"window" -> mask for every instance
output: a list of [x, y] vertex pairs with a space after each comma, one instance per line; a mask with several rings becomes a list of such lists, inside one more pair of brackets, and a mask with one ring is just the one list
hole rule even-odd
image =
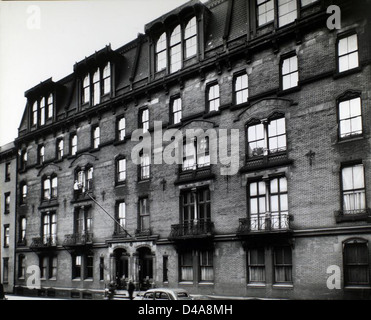
[[162, 70], [166, 68], [167, 61], [166, 60], [166, 33], [164, 32], [159, 38], [156, 44], [155, 52], [156, 56], [156, 70], [157, 72]]
[[287, 182], [286, 177], [280, 177], [276, 178], [273, 178], [268, 181], [258, 181], [250, 182], [248, 186], [250, 221], [250, 230], [257, 231], [288, 229], [289, 227], [288, 205]]
[[319, 0], [301, 0], [301, 6], [304, 7], [310, 4], [317, 2]]
[[186, 59], [191, 57], [197, 54], [197, 24], [196, 17], [194, 17], [187, 23], [184, 34], [185, 46], [185, 57]]
[[79, 279], [81, 278], [81, 274], [82, 256], [80, 255], [75, 255], [77, 256], [73, 256], [72, 265], [72, 278], [75, 279]]
[[171, 122], [174, 124], [180, 123], [181, 122], [182, 114], [182, 101], [180, 97], [178, 97], [171, 100]]
[[93, 277], [94, 261], [94, 257], [93, 253], [89, 252], [86, 256], [85, 261], [85, 279], [92, 279]]
[[101, 96], [100, 89], [100, 79], [99, 68], [93, 75], [93, 105], [96, 105], [100, 103], [100, 94]]
[[148, 108], [144, 108], [139, 111], [139, 128], [142, 128], [143, 130], [143, 132], [147, 132], [149, 129], [149, 112]]
[[261, 248], [252, 248], [248, 250], [248, 279], [249, 283], [265, 283], [266, 280], [265, 275], [265, 251], [263, 247]]
[[83, 235], [92, 232], [92, 222], [91, 210], [89, 210], [89, 207], [80, 207], [75, 209], [75, 214], [74, 219], [75, 217], [74, 224], [74, 230], [76, 234]]
[[24, 279], [25, 277], [25, 273], [26, 265], [25, 256], [23, 255], [19, 255], [18, 258], [18, 278], [20, 279]]
[[43, 97], [40, 102], [40, 125], [44, 125], [45, 123], [46, 114], [44, 113], [46, 112], [45, 109], [45, 98]]
[[100, 130], [99, 126], [94, 126], [92, 130], [92, 136], [93, 148], [96, 149], [99, 147], [100, 141]]
[[340, 138], [345, 138], [353, 136], [362, 134], [362, 121], [361, 102], [361, 98], [359, 97], [349, 100], [343, 101], [339, 103], [339, 130]]
[[4, 214], [9, 214], [10, 212], [10, 204], [11, 200], [10, 196], [10, 192], [4, 194]]
[[289, 24], [295, 21], [297, 17], [297, 0], [278, 0], [278, 11], [279, 27]]
[[10, 181], [11, 175], [10, 171], [11, 169], [11, 163], [6, 163], [5, 166], [5, 179], [6, 183], [8, 181]]
[[118, 141], [122, 141], [125, 140], [126, 130], [126, 121], [125, 117], [122, 117], [118, 119], [117, 124], [117, 137]]
[[35, 126], [37, 125], [38, 121], [38, 107], [37, 102], [36, 100], [33, 104], [32, 109], [32, 125]]
[[258, 22], [258, 26], [261, 26], [269, 23], [274, 21], [274, 0], [257, 0], [257, 8]]
[[168, 256], [163, 256], [163, 282], [168, 282]]
[[342, 168], [342, 186], [343, 208], [343, 214], [353, 214], [364, 213], [366, 209], [366, 196], [365, 189], [364, 168], [362, 164], [358, 164], [356, 165]]
[[42, 232], [43, 244], [46, 245], [50, 246], [51, 245], [55, 246], [57, 241], [57, 217], [55, 212], [47, 212], [43, 214], [42, 219]]
[[207, 102], [208, 110], [209, 112], [214, 111], [218, 111], [219, 109], [220, 103], [220, 99], [219, 84], [213, 84], [209, 86], [207, 90]]
[[21, 196], [20, 200], [21, 204], [25, 204], [27, 199], [27, 186], [26, 182], [22, 182], [20, 185]]
[[193, 256], [192, 251], [188, 251], [181, 254], [180, 255], [180, 281], [193, 281]]
[[45, 147], [42, 145], [40, 145], [38, 151], [39, 149], [38, 158], [38, 164], [43, 164], [45, 161]]
[[253, 125], [249, 125], [247, 128], [248, 152], [248, 157], [251, 158], [252, 157], [269, 155], [281, 152], [285, 152], [287, 150], [285, 118], [279, 118], [262, 123], [260, 121]]
[[275, 247], [274, 250], [274, 279], [276, 283], [292, 283], [292, 252], [291, 247], [287, 246], [283, 246], [285, 247]]
[[42, 184], [43, 195], [42, 200], [47, 200], [56, 199], [58, 194], [57, 195], [58, 183], [58, 178], [55, 176], [47, 176], [43, 178], [42, 182], [43, 186]]
[[119, 202], [117, 205], [117, 210], [116, 219], [120, 226], [121, 227], [117, 226], [117, 233], [123, 233], [126, 228], [126, 206], [125, 202]]
[[298, 70], [298, 59], [296, 55], [291, 57], [284, 59], [283, 58], [281, 70], [282, 82], [282, 90], [286, 90], [298, 86], [299, 75]]
[[353, 35], [339, 39], [338, 42], [338, 72], [342, 72], [356, 68], [359, 66], [358, 47], [358, 41], [357, 34], [353, 34]]
[[27, 219], [24, 217], [23, 216], [20, 220], [20, 224], [19, 237], [19, 241], [20, 243], [24, 243], [26, 239], [26, 233], [27, 223]]
[[141, 180], [145, 180], [150, 178], [150, 156], [148, 153], [144, 153], [143, 150], [140, 155], [140, 174], [139, 179]]
[[100, 281], [104, 281], [104, 267], [105, 269], [104, 261], [104, 257], [100, 257], [99, 262], [100, 260], [99, 267], [99, 279]]
[[77, 151], [77, 134], [71, 134], [70, 139], [70, 154], [73, 155], [71, 156], [76, 155]]
[[53, 118], [53, 96], [54, 95], [50, 94], [47, 101], [47, 118], [49, 119]]
[[234, 96], [235, 104], [237, 105], [248, 101], [248, 77], [246, 73], [238, 75], [234, 78]]
[[92, 166], [88, 165], [88, 166], [80, 168], [77, 168], [75, 172], [75, 182], [74, 187], [75, 197], [78, 197], [86, 192], [91, 192], [93, 189], [93, 171], [94, 171]]
[[8, 248], [10, 243], [10, 228], [8, 224], [6, 225], [4, 225], [4, 239], [3, 246], [4, 248]]
[[3, 258], [3, 283], [6, 284], [9, 282], [9, 258]]
[[211, 219], [211, 208], [210, 189], [199, 189], [197, 190], [191, 190], [182, 192], [181, 197], [181, 218], [185, 228], [185, 230], [188, 226], [191, 230], [197, 220], [198, 225], [199, 223], [200, 230], [207, 231], [207, 224]]
[[47, 270], [48, 262], [48, 258], [44, 256], [40, 256], [39, 260], [40, 268], [40, 278], [45, 280], [47, 277]]
[[23, 150], [21, 151], [20, 162], [20, 169], [22, 170], [26, 170], [27, 166], [27, 158], [28, 158], [27, 154], [27, 150]]
[[63, 138], [61, 138], [57, 140], [57, 152], [56, 150], [57, 155], [57, 159], [60, 160], [63, 158], [64, 152], [64, 143]]
[[213, 256], [213, 251], [211, 250], [205, 250], [199, 252], [199, 261], [200, 261], [199, 265], [200, 271], [200, 281], [209, 281], [209, 282], [214, 280]]
[[83, 85], [82, 104], [87, 103], [90, 101], [90, 78], [89, 74], [85, 76], [83, 81]]
[[126, 159], [124, 158], [122, 158], [117, 160], [116, 171], [117, 169], [117, 183], [121, 183], [125, 182], [126, 178]]
[[110, 93], [111, 89], [111, 74], [110, 63], [107, 63], [103, 70], [103, 94], [107, 94]]
[[146, 231], [148, 231], [150, 228], [150, 219], [149, 202], [147, 197], [139, 199], [139, 223], [138, 228], [139, 232]]
[[355, 286], [370, 285], [369, 255], [368, 246], [366, 241], [357, 240], [349, 243], [344, 243], [344, 251], [343, 255], [344, 263], [344, 282], [345, 286]]
[[181, 67], [181, 60], [182, 62], [181, 53], [181, 28], [179, 24], [173, 31], [171, 34], [170, 39], [170, 73], [176, 72], [177, 71], [182, 68]]
[[182, 170], [185, 171], [190, 170], [194, 170], [201, 167], [205, 167], [210, 165], [210, 157], [209, 136], [199, 138], [195, 137], [194, 138], [184, 142], [183, 147], [183, 157]]

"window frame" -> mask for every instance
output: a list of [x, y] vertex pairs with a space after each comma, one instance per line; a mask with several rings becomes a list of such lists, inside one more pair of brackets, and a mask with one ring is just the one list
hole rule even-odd
[[[350, 239], [343, 242], [343, 266], [344, 286], [345, 288], [350, 287], [369, 287], [371, 283], [370, 268], [369, 248], [367, 240], [359, 238], [355, 239]], [[365, 255], [368, 262], [360, 262], [358, 261], [353, 263], [347, 263], [347, 253], [346, 255], [347, 248], [350, 248], [352, 246], [358, 246], [365, 246], [366, 253]], [[349, 282], [349, 276], [347, 271], [349, 271], [350, 264], [353, 267], [363, 267], [367, 269], [365, 273], [367, 278], [366, 282]]]
[[[144, 133], [149, 131], [150, 123], [150, 118], [149, 109], [147, 106], [143, 106], [145, 107], [140, 108], [138, 112], [138, 128], [143, 130], [143, 134]], [[145, 112], [146, 114], [147, 112], [148, 119], [144, 119]]]
[[[247, 253], [247, 274], [248, 284], [265, 284], [267, 279], [266, 276], [266, 262], [265, 253], [265, 249], [262, 245], [262, 247], [254, 247], [248, 248]], [[261, 280], [253, 278], [252, 273], [252, 268], [256, 268], [264, 270], [263, 271], [263, 279]], [[263, 263], [259, 263], [259, 261], [256, 262], [258, 263], [253, 263], [251, 262], [252, 258], [251, 259], [251, 254], [253, 250], [256, 250], [257, 256], [257, 260], [260, 260], [259, 259], [259, 250], [261, 255], [262, 252], [263, 261], [264, 259]]]
[[3, 248], [9, 248], [10, 244], [10, 224], [4, 224], [3, 227], [3, 233], [4, 231], [3, 238]]
[[[170, 123], [174, 125], [176, 124], [180, 124], [182, 120], [183, 108], [183, 102], [180, 96], [181, 95], [176, 95], [170, 98]], [[174, 110], [175, 103], [178, 107], [178, 109], [176, 110]], [[180, 112], [180, 116], [175, 117], [176, 113], [178, 115]], [[176, 120], [177, 118], [177, 122], [175, 122]]]
[[[300, 88], [300, 73], [299, 62], [299, 58], [295, 50], [294, 52], [291, 52], [281, 56], [280, 63], [280, 73], [279, 71], [280, 79], [280, 89], [282, 92], [286, 92], [290, 90], [294, 90], [298, 88]], [[290, 76], [290, 87], [286, 88], [284, 88], [284, 77], [288, 77], [286, 76]], [[295, 57], [296, 59], [297, 69], [293, 71], [291, 69], [291, 62], [290, 60]], [[292, 86], [291, 85], [291, 75], [292, 75], [296, 73], [297, 75], [297, 81], [296, 85]], [[289, 66], [290, 70], [288, 73], [284, 73], [284, 65], [286, 60], [289, 60]]]
[[[127, 183], [126, 182], [127, 176], [127, 164], [126, 157], [124, 156], [120, 156], [116, 158], [116, 185], [123, 184]], [[124, 170], [120, 171], [120, 165], [121, 161], [124, 161]], [[120, 179], [120, 175], [123, 174], [124, 174], [124, 178], [122, 179]]]
[[[285, 284], [292, 285], [293, 283], [293, 262], [292, 247], [289, 245], [283, 245], [279, 246], [274, 246], [272, 251], [273, 257], [273, 280], [274, 284]], [[290, 257], [291, 263], [285, 263], [286, 261], [284, 263], [278, 264], [276, 258], [277, 260], [277, 251], [279, 250], [283, 250], [282, 252], [283, 256], [283, 260], [285, 260], [285, 250], [288, 249], [290, 253]], [[284, 268], [286, 274], [286, 269], [290, 270], [289, 271], [289, 278], [291, 279], [278, 280], [277, 272], [277, 268]]]
[[[70, 141], [70, 151], [69, 149], [70, 156], [75, 156], [77, 155], [78, 143], [78, 137], [76, 132], [74, 132], [70, 134], [69, 143]], [[75, 139], [75, 143], [74, 141]]]
[[[363, 136], [364, 131], [363, 118], [363, 113], [362, 111], [363, 103], [360, 93], [354, 93], [346, 97], [342, 97], [341, 99], [337, 99], [337, 109], [338, 131], [338, 139], [341, 141]], [[351, 131], [347, 134], [346, 135], [342, 135], [341, 130], [341, 122], [344, 121], [350, 120], [350, 124], [351, 124], [351, 120], [356, 118], [360, 118], [361, 128], [360, 133], [357, 133], [357, 131]], [[354, 117], [351, 116], [351, 101], [356, 100], [359, 99], [360, 109], [360, 114]], [[341, 104], [346, 102], [349, 102], [350, 117], [348, 118], [341, 119]]]
[[[359, 42], [359, 36], [356, 30], [350, 30], [341, 34], [338, 34], [336, 41], [336, 70], [337, 74], [346, 74], [359, 70], [361, 66], [360, 67], [360, 62], [359, 49], [360, 51]], [[350, 52], [345, 53], [347, 54], [340, 55], [340, 49], [339, 51], [340, 41], [351, 37], [355, 35], [356, 36], [357, 44], [357, 50]], [[353, 54], [353, 53], [357, 53], [357, 65], [356, 67], [345, 69], [347, 70], [340, 71], [340, 58], [346, 56]], [[348, 63], [349, 65], [349, 60]]]
[[[151, 230], [151, 217], [150, 210], [149, 197], [147, 196], [143, 196], [145, 197], [140, 197], [138, 200], [138, 229], [139, 233], [144, 232]], [[146, 201], [146, 212], [143, 212], [143, 201]], [[145, 223], [146, 225], [145, 219], [148, 219], [147, 224], [148, 222], [148, 228], [145, 228]]]
[[[275, 22], [276, 8], [276, 0], [255, 0], [256, 16], [256, 22], [257, 28], [262, 28], [271, 24], [274, 24]], [[265, 23], [259, 24], [259, 7], [263, 5], [266, 5], [267, 2], [269, 2], [271, 1], [273, 5], [273, 16], [272, 20], [266, 21]], [[264, 12], [265, 15], [272, 10], [268, 10]], [[258, 1], [263, 1], [259, 5]]]
[[[364, 164], [360, 161], [354, 161], [354, 162], [342, 164], [340, 170], [341, 201], [341, 205], [342, 211], [344, 216], [350, 216], [350, 217], [358, 215], [367, 212], [367, 193], [366, 182], [365, 169]], [[362, 166], [363, 184], [363, 188], [350, 189], [344, 190], [344, 184], [343, 170], [350, 168], [354, 169], [356, 167], [360, 167], [358, 166]], [[362, 191], [363, 189], [364, 199], [364, 208], [351, 210], [345, 210], [344, 198], [344, 194], [352, 191], [356, 192], [357, 191]], [[352, 169], [352, 178], [354, 178], [353, 175], [354, 173]], [[353, 213], [349, 212], [353, 211]]]
[[[207, 113], [214, 112], [219, 112], [221, 104], [220, 85], [218, 82], [219, 81], [213, 81], [209, 83], [206, 86], [205, 95], [206, 93], [206, 111]], [[213, 88], [216, 87], [218, 88], [218, 93], [217, 97], [210, 97], [210, 93], [212, 88]], [[216, 106], [214, 106], [212, 111], [210, 107], [211, 105], [211, 101], [214, 105], [214, 102], [217, 106], [216, 110], [215, 107]]]
[[9, 214], [10, 212], [11, 200], [10, 196], [11, 198], [11, 192], [7, 192], [5, 193], [4, 194], [4, 214]]
[[99, 124], [96, 124], [91, 127], [91, 147], [93, 150], [98, 149], [99, 149], [101, 141], [101, 132]]
[[[116, 122], [116, 140], [117, 142], [121, 142], [126, 140], [126, 119], [125, 115], [120, 115], [122, 116], [117, 117]], [[121, 121], [123, 121], [123, 129], [120, 125]]]
[[[244, 69], [243, 71], [237, 72], [237, 73], [233, 75], [233, 101], [234, 105], [241, 105], [249, 102], [249, 78], [248, 74]], [[242, 89], [237, 90], [237, 79], [245, 76], [247, 77], [247, 86], [242, 88]], [[238, 102], [237, 95], [237, 94], [241, 92], [244, 93], [242, 92], [247, 91], [247, 97], [246, 101]]]

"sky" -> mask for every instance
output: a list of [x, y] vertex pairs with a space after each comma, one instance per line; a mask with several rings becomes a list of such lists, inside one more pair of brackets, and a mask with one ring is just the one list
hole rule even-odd
[[114, 50], [135, 39], [139, 33], [144, 33], [144, 25], [183, 4], [189, 0], [107, 0], [53, 1], [0, 1], [0, 146], [10, 142], [16, 138], [26, 103], [24, 92], [51, 77], [56, 82], [73, 72], [73, 65], [108, 45]]

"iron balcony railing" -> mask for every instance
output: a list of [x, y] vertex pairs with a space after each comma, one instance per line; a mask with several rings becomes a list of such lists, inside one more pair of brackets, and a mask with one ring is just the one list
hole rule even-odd
[[241, 235], [242, 234], [247, 234], [257, 232], [266, 232], [287, 231], [291, 230], [290, 224], [291, 216], [287, 214], [275, 215], [265, 214], [254, 216], [249, 218], [245, 218], [239, 219], [239, 225], [237, 233]]
[[32, 242], [30, 246], [32, 248], [46, 248], [53, 247], [57, 246], [57, 237], [53, 235], [51, 236], [47, 236], [32, 238]]
[[343, 210], [335, 211], [335, 218], [337, 222], [356, 221], [363, 221], [363, 220], [371, 222], [371, 208], [363, 208], [365, 209], [347, 210]]
[[212, 167], [209, 163], [208, 165], [195, 165], [191, 167], [187, 168], [183, 168], [183, 166], [179, 164], [178, 171], [178, 180], [188, 180], [201, 179], [208, 176], [212, 175]]
[[192, 221], [194, 222], [190, 222], [181, 224], [172, 225], [171, 228], [171, 232], [169, 238], [169, 239], [190, 238], [205, 237], [209, 237], [213, 235], [214, 233], [214, 223], [210, 221]]
[[90, 244], [93, 242], [93, 233], [83, 232], [85, 233], [79, 233], [69, 234], [65, 235], [64, 244], [66, 246], [76, 246]]

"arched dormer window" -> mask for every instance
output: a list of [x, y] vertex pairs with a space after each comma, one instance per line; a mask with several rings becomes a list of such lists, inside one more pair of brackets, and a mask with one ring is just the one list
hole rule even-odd
[[40, 125], [44, 125], [45, 123], [45, 117], [46, 119], [45, 110], [45, 98], [43, 97], [40, 102]]
[[181, 53], [182, 49], [181, 40], [181, 29], [180, 25], [179, 25], [174, 28], [174, 29], [171, 34], [170, 39], [170, 72], [172, 73], [177, 71], [182, 68], [181, 67]]
[[100, 80], [99, 69], [97, 69], [93, 76], [93, 105], [96, 105], [100, 103]]
[[197, 30], [196, 17], [194, 17], [187, 23], [184, 34], [185, 48], [185, 59], [189, 58], [197, 54]]
[[36, 100], [33, 104], [32, 109], [32, 125], [35, 126], [37, 125], [38, 121], [38, 109], [37, 102]]
[[157, 41], [155, 50], [156, 58], [156, 71], [160, 71], [164, 69], [166, 69], [167, 62], [166, 47], [166, 34], [164, 31]]
[[103, 71], [103, 94], [107, 94], [110, 93], [111, 89], [111, 69], [109, 61], [104, 68]]
[[54, 95], [50, 94], [47, 101], [47, 119], [51, 119], [53, 116], [53, 110], [54, 106], [53, 101], [53, 96]]
[[83, 81], [83, 86], [82, 101], [83, 105], [85, 103], [88, 103], [90, 100], [90, 77], [88, 73], [84, 78]]

